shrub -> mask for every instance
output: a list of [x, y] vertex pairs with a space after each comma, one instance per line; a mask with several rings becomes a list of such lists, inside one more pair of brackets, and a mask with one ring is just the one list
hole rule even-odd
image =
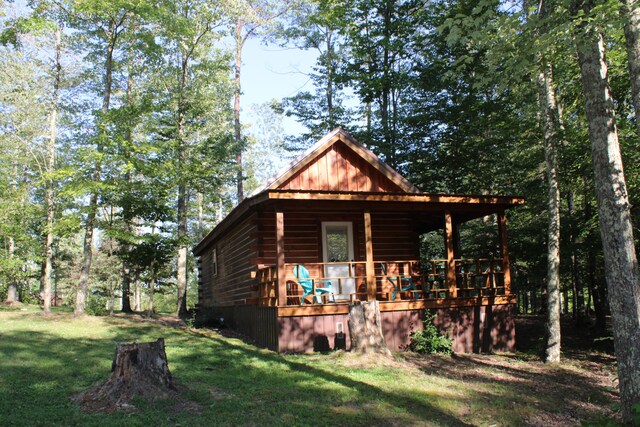
[[452, 340], [448, 337], [440, 332], [434, 323], [435, 315], [427, 314], [426, 318], [423, 322], [423, 331], [415, 331], [411, 333], [409, 346], [410, 350], [422, 354], [431, 354], [436, 353], [450, 355], [452, 354]]
[[89, 315], [100, 316], [104, 316], [109, 314], [108, 304], [109, 298], [105, 296], [101, 295], [91, 295], [88, 299], [85, 309], [85, 313]]
[[632, 405], [632, 425], [640, 425], [640, 403]]

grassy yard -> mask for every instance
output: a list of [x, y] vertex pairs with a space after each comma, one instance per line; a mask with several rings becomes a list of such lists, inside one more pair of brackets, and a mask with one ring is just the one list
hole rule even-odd
[[[99, 425], [155, 426], [164, 425], [398, 425], [485, 425], [615, 425], [618, 406], [613, 359], [605, 354], [591, 354], [565, 361], [560, 367], [548, 367], [528, 356], [497, 356], [461, 355], [454, 358], [397, 354], [394, 360], [358, 357], [344, 352], [308, 355], [279, 355], [208, 330], [193, 330], [164, 321], [146, 321], [138, 317], [91, 317], [76, 319], [64, 312], [45, 318], [37, 311], [0, 311], [0, 426]], [[184, 401], [137, 402], [133, 412], [83, 413], [69, 398], [108, 376], [116, 342], [154, 340], [164, 336], [169, 365]]]

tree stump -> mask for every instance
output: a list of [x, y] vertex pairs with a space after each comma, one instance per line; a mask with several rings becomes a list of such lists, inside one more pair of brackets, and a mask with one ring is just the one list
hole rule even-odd
[[360, 353], [375, 353], [390, 356], [391, 353], [386, 344], [382, 331], [381, 319], [378, 301], [357, 301], [349, 304], [349, 312], [348, 325], [351, 342], [351, 350]]
[[111, 373], [107, 379], [74, 397], [73, 400], [85, 409], [96, 411], [110, 411], [124, 409], [135, 409], [131, 402], [136, 398], [148, 400], [165, 399], [173, 398], [177, 395], [168, 366], [165, 352], [164, 339], [161, 338], [154, 342], [138, 343], [123, 343], [117, 345]]

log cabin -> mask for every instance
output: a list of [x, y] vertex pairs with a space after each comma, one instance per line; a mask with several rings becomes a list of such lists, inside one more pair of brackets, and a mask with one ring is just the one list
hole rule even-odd
[[[349, 302], [379, 300], [383, 333], [387, 344], [393, 351], [407, 348], [411, 331], [421, 329], [425, 311], [434, 312], [436, 325], [452, 337], [454, 352], [513, 351], [515, 344], [514, 314], [516, 299], [511, 289], [505, 210], [524, 203], [524, 198], [489, 195], [453, 195], [424, 193], [339, 127], [327, 135], [232, 210], [193, 250], [198, 259], [199, 282], [196, 322], [201, 325], [219, 322], [251, 339], [258, 345], [280, 352], [306, 352], [350, 348], [350, 338], [347, 326]], [[466, 259], [460, 257], [458, 226], [477, 218], [493, 218], [497, 242], [487, 242], [487, 257]], [[420, 259], [421, 236], [434, 231], [441, 234], [444, 248], [442, 255], [436, 259]]]

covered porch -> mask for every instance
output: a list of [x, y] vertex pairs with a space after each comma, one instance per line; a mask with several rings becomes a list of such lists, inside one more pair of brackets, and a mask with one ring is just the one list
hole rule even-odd
[[[413, 310], [515, 303], [515, 297], [511, 292], [511, 278], [508, 249], [505, 209], [522, 203], [523, 199], [503, 197], [425, 195], [368, 195], [363, 200], [359, 194], [322, 194], [278, 192], [272, 195], [274, 209], [264, 215], [272, 218], [273, 227], [264, 227], [265, 235], [273, 231], [274, 258], [260, 257], [253, 273], [255, 297], [247, 299], [246, 303], [266, 307], [277, 307], [279, 316], [347, 313], [349, 302], [380, 300], [381, 311]], [[497, 251], [487, 250], [486, 256], [469, 259], [461, 257], [459, 226], [467, 221], [488, 216], [495, 218], [497, 241], [486, 243]], [[441, 232], [444, 251], [440, 259], [421, 259], [418, 240], [421, 234], [432, 231]], [[343, 238], [339, 235], [328, 237], [327, 224], [337, 224], [345, 229]], [[300, 210], [303, 205], [310, 211], [306, 227], [300, 219]], [[314, 245], [319, 246], [316, 256], [304, 256], [303, 251]], [[337, 245], [347, 245], [344, 250], [332, 248]], [[327, 255], [333, 249], [338, 255]], [[337, 219], [350, 221], [323, 221]]]

